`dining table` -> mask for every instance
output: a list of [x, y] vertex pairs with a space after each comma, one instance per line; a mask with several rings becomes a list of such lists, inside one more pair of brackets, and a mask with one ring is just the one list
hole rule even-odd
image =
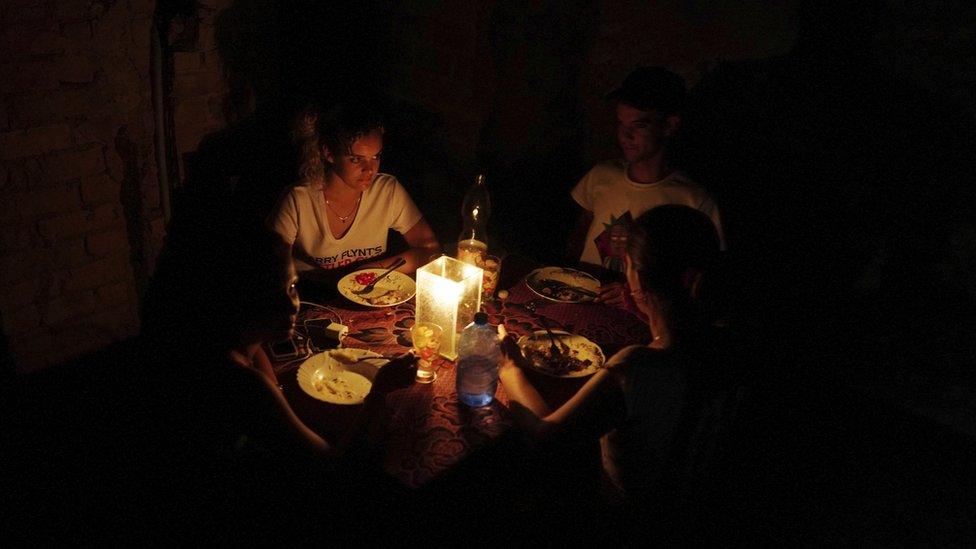
[[[504, 386], [499, 384], [493, 402], [483, 407], [470, 407], [459, 402], [456, 391], [456, 362], [439, 356], [432, 362], [437, 378], [430, 384], [415, 383], [387, 394], [386, 399], [387, 417], [380, 455], [382, 469], [407, 487], [418, 488], [455, 468], [480, 450], [488, 447], [516, 427]], [[650, 337], [646, 323], [632, 312], [592, 301], [560, 302], [546, 298], [531, 289], [524, 278], [536, 264], [522, 256], [507, 256], [502, 262], [496, 294], [491, 299], [483, 300], [481, 310], [487, 313], [490, 325], [501, 326], [516, 337], [530, 334], [545, 327], [582, 336], [599, 346], [607, 359], [626, 345], [646, 343]], [[349, 328], [341, 343], [342, 348], [366, 349], [386, 356], [403, 354], [411, 348], [410, 329], [414, 322], [415, 304], [413, 299], [389, 307], [364, 307], [338, 296], [319, 303], [303, 302], [299, 315], [298, 326], [306, 319], [326, 318]], [[285, 397], [300, 419], [328, 440], [337, 440], [359, 412], [360, 405], [338, 405], [313, 398], [298, 385], [297, 374], [303, 359], [276, 363], [274, 368]], [[527, 369], [526, 375], [551, 407], [558, 407], [586, 382], [586, 377], [552, 377]], [[600, 271], [595, 273], [604, 283], [614, 276]]]

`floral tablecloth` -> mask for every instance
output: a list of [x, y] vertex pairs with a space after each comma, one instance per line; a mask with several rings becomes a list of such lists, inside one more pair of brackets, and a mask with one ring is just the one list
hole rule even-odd
[[[434, 363], [438, 376], [433, 384], [416, 384], [390, 394], [387, 401], [389, 415], [385, 440], [383, 468], [407, 486], [418, 487], [454, 466], [479, 448], [489, 444], [514, 425], [507, 408], [508, 398], [500, 385], [492, 405], [475, 409], [459, 404], [455, 389], [455, 363], [441, 359]], [[522, 282], [517, 282], [507, 299], [486, 302], [483, 307], [492, 325], [504, 325], [509, 332], [519, 336], [542, 328], [540, 317], [545, 317], [550, 327], [581, 335], [600, 345], [608, 358], [624, 345], [647, 341], [648, 331], [645, 324], [627, 312], [592, 303], [575, 304], [557, 303], [540, 298]], [[368, 349], [384, 354], [405, 353], [410, 347], [409, 330], [414, 321], [414, 300], [388, 308], [366, 309], [344, 300], [336, 300], [321, 307], [303, 308], [302, 318], [327, 316], [350, 327], [342, 346]], [[299, 363], [275, 365], [278, 377], [285, 387], [285, 395], [298, 414], [311, 427], [334, 441], [357, 411], [355, 406], [338, 406], [312, 399], [298, 387], [295, 376]], [[550, 404], [556, 406], [572, 395], [586, 379], [555, 379], [529, 372], [530, 378]]]

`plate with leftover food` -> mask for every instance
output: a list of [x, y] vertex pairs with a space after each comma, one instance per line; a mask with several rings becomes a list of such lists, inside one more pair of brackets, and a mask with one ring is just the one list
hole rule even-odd
[[350, 273], [339, 280], [337, 287], [340, 294], [355, 303], [369, 307], [386, 307], [406, 302], [416, 294], [416, 286], [414, 280], [408, 276], [397, 271], [391, 272], [377, 283], [371, 292], [361, 295], [353, 292], [363, 289], [386, 270], [381, 268], [365, 269]]
[[343, 348], [316, 354], [304, 361], [298, 370], [297, 377], [299, 387], [310, 396], [319, 400], [340, 405], [352, 405], [361, 404], [369, 392], [378, 369], [389, 361], [377, 353], [363, 349]]
[[533, 271], [526, 276], [526, 282], [529, 288], [539, 296], [552, 301], [567, 303], [577, 303], [591, 301], [599, 294], [600, 282], [589, 274], [573, 269], [561, 267], [543, 267]]
[[605, 357], [599, 346], [586, 338], [560, 330], [551, 330], [559, 348], [559, 353], [555, 357], [552, 351], [550, 338], [544, 330], [538, 330], [529, 335], [523, 336], [518, 340], [518, 344], [532, 369], [549, 376], [564, 378], [584, 377], [591, 375], [604, 366]]

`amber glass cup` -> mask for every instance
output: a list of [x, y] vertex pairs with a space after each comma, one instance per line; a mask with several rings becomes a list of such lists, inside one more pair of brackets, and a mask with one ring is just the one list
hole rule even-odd
[[441, 336], [443, 332], [440, 326], [431, 322], [418, 322], [410, 330], [412, 341], [412, 348], [414, 353], [418, 358], [415, 381], [419, 383], [432, 383], [436, 378], [436, 373], [433, 369], [433, 363], [439, 352]]
[[497, 256], [489, 255], [484, 258], [483, 262], [479, 265], [483, 270], [483, 280], [482, 287], [484, 299], [492, 299], [496, 290], [501, 266], [501, 261]]

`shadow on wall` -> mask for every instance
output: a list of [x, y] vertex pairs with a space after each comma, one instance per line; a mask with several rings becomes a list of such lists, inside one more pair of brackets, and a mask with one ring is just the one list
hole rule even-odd
[[145, 248], [148, 241], [148, 222], [143, 204], [141, 185], [149, 168], [140, 162], [142, 156], [139, 151], [139, 145], [129, 135], [128, 126], [123, 126], [117, 132], [114, 143], [115, 151], [123, 161], [123, 179], [120, 192], [120, 199], [126, 224], [127, 234], [130, 250], [130, 258], [133, 268], [137, 291], [141, 296], [154, 267]]
[[481, 134], [478, 157], [488, 174], [493, 203], [492, 234], [498, 235], [509, 251], [520, 251], [544, 261], [559, 261], [574, 208], [568, 193], [588, 166], [581, 165], [581, 151], [588, 128], [584, 127], [579, 91], [584, 64], [599, 21], [598, 7], [589, 2], [573, 2], [532, 4], [524, 3], [495, 5], [490, 14], [490, 43], [497, 81], [489, 115]]
[[219, 13], [215, 21], [215, 37], [224, 73], [230, 92], [224, 100], [224, 119], [233, 123], [249, 116], [262, 101], [279, 96], [280, 82], [279, 68], [280, 54], [279, 38], [280, 2], [273, 0], [238, 0]]
[[222, 209], [221, 213], [237, 217], [247, 226], [258, 227], [270, 211], [281, 191], [295, 180], [295, 153], [291, 144], [290, 130], [298, 105], [282, 96], [280, 61], [281, 20], [279, 3], [268, 0], [238, 0], [217, 15], [215, 22], [215, 38], [229, 92], [222, 107], [229, 127], [205, 137], [196, 152], [187, 155], [185, 187], [196, 199]]
[[419, 104], [402, 102], [389, 105], [384, 147], [383, 171], [394, 175], [402, 182], [436, 234], [440, 243], [448, 249], [456, 240], [461, 230], [460, 210], [463, 195], [473, 180], [473, 174], [468, 174], [449, 153], [445, 124], [442, 117]]
[[[801, 8], [799, 42], [785, 57], [721, 65], [694, 89], [681, 155], [683, 166], [714, 192], [724, 213], [730, 245], [742, 269], [744, 314], [769, 343], [794, 356], [807, 356], [817, 369], [836, 362], [829, 357], [865, 357], [859, 368], [889, 368], [891, 358], [910, 356], [935, 376], [973, 384], [971, 369], [962, 370], [962, 357], [974, 355], [976, 296], [970, 277], [958, 275], [976, 268], [976, 234], [973, 229], [975, 195], [969, 183], [976, 167], [969, 145], [976, 136], [976, 123], [965, 111], [909, 82], [895, 79], [875, 64], [871, 49], [882, 3], [805, 2]], [[919, 348], [932, 349], [933, 344], [944, 350], [936, 356]]]

